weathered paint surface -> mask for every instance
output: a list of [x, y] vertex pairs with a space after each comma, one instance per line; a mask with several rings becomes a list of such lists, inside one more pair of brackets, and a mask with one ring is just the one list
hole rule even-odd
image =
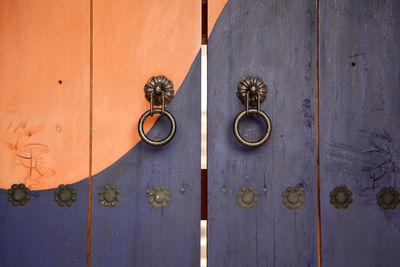
[[[53, 190], [37, 190], [56, 187], [62, 183], [74, 183], [87, 176], [89, 169], [88, 158], [89, 130], [89, 2], [65, 1], [31, 1], [27, 3], [20, 1], [2, 1], [0, 5], [1, 87], [0, 123], [1, 145], [0, 169], [1, 173], [0, 187], [7, 189], [14, 183], [24, 182], [32, 191], [32, 198], [25, 207], [14, 208], [8, 203], [6, 190], [0, 190], [0, 236], [1, 266], [84, 266], [86, 262], [86, 252], [88, 187], [87, 180], [73, 184], [78, 200], [69, 208], [59, 208], [53, 200]], [[159, 1], [110, 2], [106, 1], [94, 1], [94, 135], [94, 172], [100, 171], [120, 157], [139, 141], [136, 128], [138, 118], [150, 106], [144, 97], [143, 87], [150, 75], [165, 74], [173, 81], [178, 90], [200, 46], [200, 2], [177, 1], [166, 3]], [[182, 241], [187, 247], [188, 251], [176, 248], [171, 251], [164, 249], [171, 243], [164, 243], [160, 245], [170, 258], [180, 255], [193, 266], [198, 262], [199, 213], [200, 209], [199, 189], [200, 170], [197, 166], [199, 154], [195, 152], [201, 138], [185, 133], [186, 148], [196, 155], [192, 158], [179, 154], [190, 163], [178, 167], [185, 169], [177, 180], [169, 176], [170, 184], [177, 184], [179, 190], [173, 187], [173, 203], [167, 207], [176, 211], [167, 216], [161, 215], [163, 231], [154, 231], [156, 243], [162, 239], [175, 244]], [[196, 133], [201, 131], [185, 122], [186, 118], [199, 127], [199, 120], [193, 118], [200, 115], [200, 110], [195, 108], [199, 101], [199, 79], [198, 59], [190, 75], [187, 96], [177, 96], [185, 105], [181, 116], [186, 115], [184, 120], [177, 114], [178, 128], [185, 124]], [[145, 258], [136, 257], [135, 261], [148, 261], [159, 262], [159, 258], [152, 256], [153, 252], [148, 251]], [[149, 221], [131, 217], [139, 228], [148, 226]], [[180, 185], [186, 189], [178, 205], [175, 193], [180, 190]], [[165, 168], [169, 170], [171, 157], [164, 156]], [[152, 150], [146, 158], [155, 160], [157, 152]], [[130, 197], [145, 197], [145, 190], [134, 194]], [[146, 198], [135, 204], [148, 206]], [[151, 232], [160, 225], [156, 217]], [[171, 111], [183, 109], [171, 103]], [[122, 188], [124, 202], [129, 193]], [[131, 252], [126, 250], [122, 257], [130, 257]], [[182, 211], [189, 219], [180, 216]], [[175, 232], [181, 232], [175, 240]], [[138, 169], [142, 159], [138, 158]], [[92, 248], [99, 245], [92, 242]], [[148, 128], [153, 123], [149, 119]], [[218, 15], [217, 7], [213, 14]], [[102, 253], [101, 246], [97, 255]], [[148, 166], [142, 172], [149, 171]]]
[[28, 266], [36, 267], [51, 266], [61, 266], [65, 267], [74, 266], [86, 266], [87, 222], [88, 200], [88, 187], [87, 180], [72, 185], [77, 190], [77, 200], [68, 208], [64, 207], [62, 208], [53, 200], [54, 196], [54, 190], [31, 191], [31, 199], [24, 207], [14, 207], [7, 200], [7, 192], [4, 190], [0, 190], [0, 266], [5, 267]]
[[[55, 188], [61, 183], [74, 183], [88, 176], [89, 76], [89, 3], [78, 1], [42, 1], [1, 1], [0, 6], [0, 67], [0, 88], [2, 96], [0, 100], [0, 170], [2, 174], [0, 188], [8, 188], [14, 183], [24, 183], [33, 190]], [[168, 2], [160, 1], [95, 1], [94, 6], [94, 133], [94, 151], [97, 155], [93, 162], [93, 172], [97, 173], [110, 165], [141, 140], [137, 132], [127, 121], [136, 121], [149, 106], [144, 97], [143, 86], [152, 75], [164, 74], [172, 80], [178, 90], [200, 46], [201, 3], [197, 0]], [[227, 0], [210, 1], [209, 26], [210, 30]], [[146, 129], [150, 128], [155, 120], [150, 118], [146, 123]]]
[[[208, 244], [208, 266], [317, 266], [317, 221], [316, 166], [315, 93], [316, 77], [315, 63], [316, 57], [316, 10], [315, 1], [276, 1], [230, 0], [224, 9], [214, 28], [209, 40], [209, 53], [208, 132], [209, 177]], [[244, 148], [234, 137], [232, 129], [234, 118], [244, 107], [236, 96], [236, 86], [245, 75], [259, 75], [269, 88], [266, 101], [262, 105], [262, 109], [270, 116], [272, 123], [272, 133], [270, 138], [261, 148]], [[303, 187], [305, 194], [305, 204], [298, 210], [290, 210], [282, 204], [281, 194], [287, 187], [296, 185]], [[259, 193], [259, 202], [254, 209], [245, 210], [236, 204], [236, 193], [243, 186], [253, 186]], [[252, 121], [243, 122], [243, 133], [248, 139], [260, 133], [260, 125]], [[267, 192], [261, 191], [265, 185]]]
[[208, 6], [208, 22], [207, 20], [208, 26], [208, 35], [210, 35], [213, 29], [215, 24], [221, 13], [221, 12], [225, 6], [228, 1], [229, 0], [210, 0], [207, 2]]
[[0, 188], [8, 188], [14, 183], [24, 183], [32, 190], [44, 189], [57, 187], [61, 183], [74, 183], [88, 176], [88, 139], [89, 109], [89, 3], [85, 1], [54, 1], [50, 0], [28, 1], [16, 1], [0, 1], [0, 169]]
[[[94, 3], [94, 102], [93, 172], [96, 173], [111, 165], [140, 141], [136, 123], [142, 114], [149, 109], [149, 104], [144, 95], [144, 84], [153, 76], [164, 75], [174, 83], [175, 91], [179, 89], [200, 47], [201, 27], [201, 3], [197, 0], [189, 0], [167, 1], [163, 0], [115, 1], [101, 0]], [[151, 118], [146, 121], [146, 129], [153, 125], [155, 118]]]
[[[93, 177], [91, 248], [91, 261], [94, 266], [194, 266], [199, 264], [200, 232], [200, 59], [198, 55], [178, 93], [166, 109], [171, 112], [177, 121], [177, 131], [173, 140], [165, 146], [159, 147], [151, 147], [141, 141], [125, 155], [110, 167]], [[105, 184], [115, 184], [121, 191], [122, 201], [113, 208], [103, 206], [98, 201], [97, 193]], [[163, 184], [171, 193], [171, 202], [163, 209], [154, 209], [148, 202], [147, 190]], [[167, 120], [159, 119], [149, 134], [155, 136], [161, 136], [169, 131], [169, 124]], [[137, 121], [130, 120], [131, 127], [136, 127]], [[184, 188], [183, 194], [180, 188]]]
[[[384, 211], [376, 202], [376, 194], [381, 187], [394, 186], [399, 192], [400, 140], [400, 24], [400, 1], [343, 1], [320, 1], [320, 100], [321, 188], [322, 260], [323, 266], [397, 266], [400, 258], [400, 208]], [[353, 193], [353, 203], [345, 210], [337, 210], [329, 202], [329, 192], [337, 185], [346, 185]]]
[[[78, 181], [88, 176], [89, 69], [89, 1], [16, 1], [0, 1], [0, 188], [10, 188], [13, 183], [24, 183], [32, 190], [56, 187], [60, 184]], [[0, 267], [29, 266], [86, 266], [88, 191], [87, 181], [73, 184], [77, 192], [77, 201], [69, 208], [60, 208], [54, 200], [53, 190], [31, 191], [31, 200], [23, 207], [13, 207], [7, 200], [7, 190], [0, 189]]]

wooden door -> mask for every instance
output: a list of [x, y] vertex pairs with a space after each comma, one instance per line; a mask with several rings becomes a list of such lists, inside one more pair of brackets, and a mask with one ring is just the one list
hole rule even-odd
[[[172, 3], [167, 1], [98, 1], [94, 7], [94, 56], [96, 60], [94, 64], [93, 161], [94, 172], [98, 172], [93, 178], [91, 220], [91, 265], [96, 266], [197, 266], [200, 261], [200, 76], [200, 59], [199, 55], [200, 41], [201, 5], [197, 1], [176, 1]], [[176, 134], [168, 144], [160, 147], [152, 147], [140, 140], [137, 128], [140, 116], [151, 107], [145, 97], [144, 88], [150, 77], [163, 75], [173, 82], [176, 95], [165, 108], [175, 117], [177, 127]], [[107, 207], [99, 201], [103, 191], [107, 191], [107, 185], [114, 186], [120, 193], [121, 200]], [[165, 117], [159, 119], [148, 134], [153, 138], [161, 138], [169, 132], [170, 124]], [[161, 192], [165, 202], [158, 203], [155, 198], [157, 192]], [[111, 164], [108, 168], [101, 170], [104, 163]], [[104, 142], [110, 145], [101, 146]], [[167, 202], [166, 191], [169, 195]], [[119, 94], [115, 93], [117, 87]]]
[[[394, 192], [399, 191], [400, 135], [400, 19], [400, 3], [396, 1], [321, 1], [320, 6], [320, 150], [322, 266], [397, 266], [400, 253], [398, 242], [400, 238], [400, 212], [398, 195]], [[340, 206], [336, 209], [331, 202], [338, 204], [338, 193], [334, 188], [344, 186], [352, 193], [352, 201], [347, 208]]]
[[[89, 87], [90, 7], [88, 1], [43, 1], [0, 1], [0, 8], [0, 143], [0, 254], [0, 266], [85, 266], [87, 261], [88, 195], [88, 183], [89, 149]], [[70, 207], [66, 206], [68, 201], [54, 201], [55, 191], [61, 184], [71, 184], [76, 196], [76, 201], [71, 200]], [[26, 199], [29, 195], [26, 189], [30, 189], [30, 199]]]
[[[397, 243], [400, 238], [400, 207], [398, 178], [400, 151], [400, 88], [400, 5], [398, 1], [216, 0], [208, 0], [208, 25], [202, 19], [201, 1], [96, 0], [92, 1], [4, 0], [0, 5], [0, 266], [200, 266], [201, 148], [201, 69], [200, 50], [201, 29], [208, 27], [208, 171], [208, 207], [208, 266], [361, 266], [397, 266], [400, 253]], [[175, 96], [166, 107], [176, 120], [177, 129], [174, 138], [165, 146], [153, 147], [141, 141], [137, 127], [139, 119], [151, 106], [145, 97], [144, 86], [152, 77], [166, 76], [173, 83]], [[238, 142], [233, 133], [234, 119], [246, 107], [237, 96], [238, 83], [242, 91], [255, 81], [255, 89], [268, 89], [260, 108], [270, 119], [272, 127], [268, 140], [260, 147], [247, 147]], [[250, 115], [243, 118], [238, 129], [243, 138], [254, 141], [269, 129], [260, 117]], [[156, 116], [146, 119], [144, 130], [151, 138], [160, 138], [170, 131], [169, 120]]]
[[[317, 227], [316, 114], [316, 10], [315, 1], [268, 1], [230, 0], [222, 12], [210, 36], [209, 43], [208, 156], [209, 193], [208, 212], [208, 266], [316, 266], [318, 256]], [[261, 106], [272, 122], [272, 133], [266, 143], [260, 147], [250, 148], [242, 145], [235, 139], [232, 128], [235, 117], [245, 108], [236, 95], [238, 83], [248, 75], [260, 77], [268, 88], [266, 100]], [[259, 139], [266, 129], [262, 119], [255, 116], [248, 120], [244, 119], [239, 129], [245, 139]], [[300, 195], [304, 195], [304, 203], [298, 208], [284, 206], [282, 194], [289, 188], [294, 190]], [[239, 206], [238, 201], [243, 202], [251, 187], [255, 205]]]
[[[400, 5], [395, 1], [251, 1], [230, 0], [220, 16], [209, 40], [209, 159], [208, 260], [209, 266], [396, 266], [400, 255], [397, 243], [400, 238], [399, 225], [399, 189], [398, 184], [400, 123], [399, 96], [399, 23]], [[273, 133], [265, 144], [256, 148], [245, 147], [236, 140], [232, 131], [234, 118], [244, 107], [236, 95], [237, 85], [247, 75], [259, 76], [268, 87], [267, 97], [261, 107], [271, 117]], [[240, 130], [244, 138], [256, 140], [266, 131], [262, 119], [255, 117], [243, 121]], [[288, 209], [285, 190], [289, 187], [299, 187], [304, 193], [304, 204], [297, 209]], [[245, 198], [250, 191], [253, 195], [249, 205]]]

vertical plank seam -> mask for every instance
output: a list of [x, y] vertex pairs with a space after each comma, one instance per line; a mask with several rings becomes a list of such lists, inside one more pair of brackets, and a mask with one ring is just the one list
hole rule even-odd
[[[207, 58], [208, 48], [207, 50], [208, 38], [208, 0], [201, 0], [201, 65], [201, 125], [201, 175], [201, 199], [200, 244], [200, 267], [207, 267], [208, 263], [208, 225], [207, 221], [208, 217], [208, 156], [208, 123], [207, 92], [208, 88], [207, 75], [208, 68], [207, 67], [208, 62]], [[203, 235], [205, 235], [205, 244], [203, 244]], [[205, 61], [202, 57], [205, 56]]]
[[90, 89], [89, 112], [89, 176], [88, 199], [88, 222], [87, 245], [87, 267], [90, 267], [90, 263], [91, 235], [91, 208], [92, 174], [92, 157], [93, 145], [92, 141], [93, 133], [92, 131], [93, 127], [93, 0], [90, 0], [90, 60]]
[[317, 17], [316, 28], [317, 33], [316, 34], [316, 53], [317, 51], [316, 60], [316, 145], [317, 153], [316, 157], [317, 169], [317, 213], [318, 221], [317, 225], [318, 231], [318, 266], [321, 267], [321, 222], [320, 187], [320, 163], [319, 165], [320, 157], [319, 131], [319, 0], [316, 0]]

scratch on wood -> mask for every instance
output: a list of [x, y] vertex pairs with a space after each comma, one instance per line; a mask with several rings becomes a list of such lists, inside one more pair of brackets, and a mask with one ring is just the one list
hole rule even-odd
[[42, 126], [34, 126], [28, 127], [26, 122], [21, 121], [17, 126], [13, 127], [12, 128], [13, 122], [10, 123], [5, 136], [5, 142], [12, 153], [11, 166], [12, 169], [19, 167], [26, 169], [26, 173], [22, 180], [27, 187], [32, 188], [42, 183], [48, 171], [44, 163], [46, 161], [45, 156], [49, 151], [48, 146], [44, 144], [35, 142], [29, 142], [32, 136], [41, 130]]

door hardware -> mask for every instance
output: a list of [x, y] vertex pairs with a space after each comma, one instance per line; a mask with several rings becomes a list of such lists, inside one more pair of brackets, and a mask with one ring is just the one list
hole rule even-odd
[[[160, 75], [151, 78], [146, 84], [144, 88], [145, 92], [145, 97], [150, 103], [150, 109], [143, 114], [139, 120], [138, 126], [138, 130], [139, 134], [143, 141], [149, 145], [154, 146], [161, 146], [166, 144], [172, 140], [175, 134], [176, 130], [176, 123], [175, 119], [172, 114], [165, 109], [165, 105], [171, 101], [174, 95], [173, 83], [168, 79], [164, 76]], [[143, 126], [146, 119], [150, 116], [152, 117], [155, 113], [159, 114], [162, 116], [166, 116], [170, 122], [171, 128], [168, 136], [163, 139], [159, 140], [155, 140], [148, 137], [144, 132]], [[154, 105], [161, 105], [163, 108], [154, 108]]]
[[[238, 83], [237, 96], [245, 106], [245, 110], [244, 110], [238, 114], [234, 121], [233, 130], [235, 138], [242, 144], [249, 147], [256, 147], [260, 146], [265, 143], [268, 139], [271, 133], [271, 123], [270, 119], [266, 113], [260, 109], [261, 103], [265, 100], [267, 92], [267, 87], [262, 80], [262, 79], [257, 76], [248, 76]], [[262, 138], [258, 140], [254, 141], [250, 141], [243, 138], [239, 132], [239, 124], [242, 118], [250, 114], [255, 114], [263, 119], [266, 125], [266, 131]]]

